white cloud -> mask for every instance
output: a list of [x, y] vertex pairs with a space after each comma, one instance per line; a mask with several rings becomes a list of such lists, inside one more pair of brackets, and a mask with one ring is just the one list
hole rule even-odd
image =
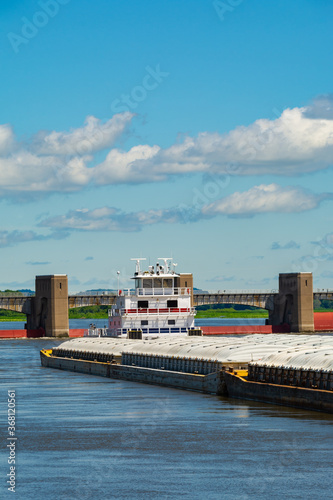
[[54, 131], [50, 133], [45, 132], [41, 132], [34, 137], [33, 149], [37, 154], [58, 155], [66, 155], [85, 156], [112, 146], [117, 139], [122, 134], [134, 115], [128, 111], [120, 114], [115, 115], [105, 123], [93, 116], [88, 116], [85, 121], [85, 126], [66, 132], [58, 132]]
[[142, 211], [130, 213], [125, 213], [113, 207], [103, 207], [94, 210], [84, 209], [79, 209], [68, 212], [66, 215], [51, 217], [41, 221], [38, 225], [41, 227], [46, 227], [61, 231], [69, 231], [73, 230], [84, 231], [121, 231], [125, 232], [134, 231], [140, 231], [143, 226], [160, 223], [174, 223], [181, 222], [181, 213], [176, 209], [156, 210]]
[[[84, 126], [68, 131], [39, 132], [31, 141], [21, 144], [16, 140], [9, 125], [0, 125], [0, 194], [12, 196], [23, 192], [31, 194], [56, 191], [77, 191], [89, 186], [109, 185], [123, 183], [162, 182], [171, 176], [191, 174], [197, 172], [217, 174], [244, 175], [276, 174], [287, 176], [324, 169], [332, 165], [333, 151], [333, 96], [322, 96], [306, 107], [287, 109], [276, 120], [260, 119], [248, 126], [240, 126], [225, 134], [202, 132], [196, 137], [187, 137], [181, 142], [164, 149], [157, 145], [138, 144], [127, 151], [112, 147], [131, 121], [134, 115], [128, 112], [118, 114], [104, 123], [92, 116], [87, 118]], [[96, 152], [109, 149], [106, 159], [93, 166]]]
[[14, 143], [14, 135], [12, 129], [9, 125], [0, 125], [0, 154], [7, 154], [11, 149]]
[[[293, 213], [308, 210], [317, 207], [322, 200], [328, 197], [324, 195], [316, 195], [308, 193], [297, 187], [290, 187], [284, 188], [274, 184], [256, 186], [245, 192], [232, 194], [200, 209], [194, 210], [191, 206], [175, 207], [167, 209], [155, 209], [144, 211], [126, 213], [114, 207], [103, 207], [92, 210], [84, 208], [70, 211], [66, 214], [47, 218], [38, 223], [39, 227], [47, 227], [59, 231], [140, 231], [144, 226], [162, 223], [171, 224], [193, 222], [206, 218], [214, 217], [219, 215], [236, 216], [251, 216], [262, 213], [273, 212]], [[297, 243], [289, 242], [285, 248], [294, 248]]]
[[202, 210], [203, 214], [210, 216], [221, 214], [231, 216], [252, 216], [256, 214], [272, 212], [285, 213], [293, 213], [301, 212], [313, 209], [317, 207], [323, 199], [327, 199], [330, 195], [317, 195], [307, 192], [300, 188], [296, 187], [282, 187], [276, 184], [265, 185], [255, 186], [244, 193], [236, 192], [209, 205], [205, 206]]
[[[265, 174], [292, 175], [319, 170], [332, 165], [333, 151], [333, 120], [326, 118], [319, 118], [317, 113], [315, 117], [307, 115], [315, 112], [314, 105], [303, 108], [286, 109], [276, 120], [260, 119], [247, 127], [240, 126], [226, 134], [202, 132], [196, 138], [186, 137], [183, 142], [164, 149], [158, 147], [140, 146], [132, 149], [129, 153], [120, 151], [112, 152], [105, 162], [95, 168], [96, 179], [110, 183], [127, 182], [131, 183], [163, 180], [170, 175], [185, 174], [196, 172], [209, 172], [234, 175], [256, 175]], [[117, 173], [117, 164], [122, 171]], [[145, 158], [143, 152], [147, 153]]]
[[67, 161], [63, 159], [52, 156], [41, 157], [33, 154], [25, 150], [21, 150], [6, 158], [0, 158], [0, 195], [10, 194], [25, 193], [29, 194], [33, 193], [55, 191], [74, 191], [80, 189], [88, 184], [91, 178], [92, 172], [86, 165], [87, 158], [74, 157]]
[[0, 195], [5, 196], [11, 196], [24, 193], [29, 197], [33, 196], [38, 193], [58, 191], [63, 192], [77, 191], [89, 185], [93, 181], [95, 170], [87, 165], [93, 160], [92, 154], [111, 146], [118, 137], [122, 134], [134, 115], [128, 112], [116, 115], [104, 124], [96, 118], [88, 116], [85, 126], [68, 132], [52, 132], [48, 134], [41, 132], [34, 137], [32, 141], [22, 144], [15, 140], [13, 133], [10, 127], [6, 125], [0, 126]]
[[[96, 166], [93, 174], [96, 185], [105, 185], [119, 183], [126, 183], [147, 182], [164, 180], [167, 176], [152, 172], [148, 169], [145, 168], [146, 163], [145, 162], [155, 157], [160, 149], [157, 145], [152, 147], [146, 145], [132, 147], [128, 152], [124, 152], [117, 149], [114, 149], [109, 152], [104, 162]], [[140, 166], [143, 161], [144, 167], [142, 170]]]

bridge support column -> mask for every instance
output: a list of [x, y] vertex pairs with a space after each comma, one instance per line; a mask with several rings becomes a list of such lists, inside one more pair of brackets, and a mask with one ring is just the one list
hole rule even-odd
[[193, 275], [188, 273], [187, 274], [183, 273], [181, 273], [175, 280], [175, 287], [184, 288], [189, 288], [191, 291], [191, 307], [193, 307]]
[[279, 325], [285, 323], [289, 324], [292, 332], [314, 332], [313, 297], [313, 280], [312, 273], [288, 273], [286, 274], [279, 274], [279, 293], [274, 300], [274, 310], [270, 312], [269, 322], [273, 325]]
[[32, 303], [31, 312], [27, 319], [27, 328], [35, 329], [42, 328], [45, 330], [45, 335], [51, 337], [61, 337], [69, 335], [68, 304], [68, 279], [67, 275], [50, 275], [46, 276], [36, 276], [35, 295], [34, 299]]

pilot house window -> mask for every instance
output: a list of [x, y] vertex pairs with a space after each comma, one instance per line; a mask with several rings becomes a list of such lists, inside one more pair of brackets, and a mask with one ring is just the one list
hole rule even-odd
[[170, 308], [177, 308], [178, 306], [178, 300], [167, 300], [167, 307]]

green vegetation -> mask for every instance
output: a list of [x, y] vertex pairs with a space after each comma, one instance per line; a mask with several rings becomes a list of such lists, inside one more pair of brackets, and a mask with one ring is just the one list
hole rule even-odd
[[9, 321], [22, 321], [26, 322], [26, 315], [15, 311], [1, 310], [0, 308], [0, 322]]
[[0, 296], [9, 296], [11, 295], [22, 296], [25, 294], [21, 293], [23, 292], [17, 291], [7, 289], [3, 291], [0, 290]]
[[196, 307], [197, 311], [196, 318], [216, 318], [220, 317], [229, 318], [268, 318], [268, 311], [263, 309], [257, 308], [251, 306], [235, 305], [228, 305], [222, 306], [224, 305], [200, 306]]
[[[15, 311], [4, 310], [0, 309], [0, 322], [15, 321], [26, 321], [26, 315]], [[3, 291], [0, 290], [0, 297], [4, 297], [12, 295], [21, 296], [25, 295], [21, 292], [7, 289]]]
[[[206, 305], [196, 307], [197, 311], [196, 318], [209, 318], [220, 317], [222, 316], [226, 318], [268, 318], [268, 311], [263, 309], [258, 308], [251, 306], [237, 304], [233, 305], [229, 304], [221, 305]], [[333, 301], [324, 299], [322, 300], [316, 299], [314, 302], [314, 312], [333, 312]]]
[[314, 302], [314, 311], [317, 312], [333, 312], [333, 301], [324, 299], [320, 300], [321, 299], [315, 299]]
[[87, 306], [85, 307], [74, 308], [69, 310], [69, 319], [108, 319], [108, 312], [109, 306]]

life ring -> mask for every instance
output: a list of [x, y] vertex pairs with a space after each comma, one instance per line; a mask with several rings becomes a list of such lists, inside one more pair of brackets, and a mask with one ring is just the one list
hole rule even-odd
[[119, 295], [123, 294], [122, 293], [122, 290], [119, 290]]
[[187, 290], [188, 295], [190, 291], [188, 287]]

